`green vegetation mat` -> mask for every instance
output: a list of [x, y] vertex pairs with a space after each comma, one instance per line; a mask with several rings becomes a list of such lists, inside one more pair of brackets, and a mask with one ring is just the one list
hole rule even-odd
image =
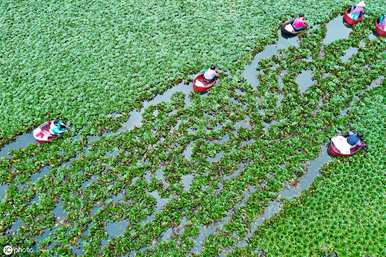
[[[71, 121], [77, 130], [95, 133], [115, 125], [105, 115], [114, 112], [127, 113], [141, 104], [142, 100], [151, 98], [171, 86], [174, 82], [187, 78], [212, 62], [217, 63], [227, 69], [233, 69], [256, 49], [256, 43], [263, 45], [273, 40], [272, 27], [276, 31], [277, 25], [281, 20], [303, 11], [312, 24], [323, 21], [329, 13], [341, 9], [343, 3], [348, 4], [348, 1], [319, 1], [316, 9], [314, 0], [299, 1], [256, 1], [248, 0], [226, 1], [221, 0], [207, 1], [130, 1], [96, 1], [90, 2], [80, 0], [63, 2], [53, 1], [5, 1], [0, 2], [0, 27], [2, 32], [0, 36], [0, 90], [1, 94], [0, 125], [0, 146], [16, 136], [42, 123], [47, 117], [47, 112], [62, 116]], [[378, 1], [374, 1], [368, 7], [369, 13], [382, 13], [382, 4]]]
[[369, 146], [366, 152], [349, 159], [336, 159], [325, 166], [322, 172], [323, 176], [316, 180], [312, 188], [302, 198], [287, 205], [280, 215], [263, 226], [251, 241], [246, 249], [239, 249], [232, 254], [236, 256], [252, 256], [256, 254], [256, 250], [264, 250], [270, 256], [331, 256], [334, 252], [339, 256], [380, 256], [384, 255], [385, 202], [384, 176], [385, 164], [384, 154], [385, 144], [378, 137], [385, 133], [384, 122], [385, 118], [384, 105], [384, 87], [382, 93], [380, 89], [363, 99], [362, 103], [352, 110], [356, 118], [352, 122], [352, 127], [365, 133], [367, 142]]
[[[196, 1], [91, 2], [82, 1], [36, 1], [32, 3], [5, 1], [0, 2], [0, 97], [0, 145], [5, 145], [20, 134], [27, 133], [47, 118], [46, 113], [59, 114], [72, 123], [71, 131], [51, 144], [41, 145], [32, 144], [0, 157], [0, 246], [9, 245], [32, 250], [31, 256], [253, 256], [265, 251], [270, 256], [324, 256], [335, 252], [340, 256], [383, 256], [384, 206], [384, 115], [386, 43], [372, 34], [375, 19], [384, 9], [379, 1], [368, 2], [366, 18], [346, 36], [325, 45], [324, 39], [328, 33], [326, 25], [330, 20], [341, 24], [340, 15], [348, 1], [305, 1], [216, 1]], [[295, 184], [309, 171], [309, 162], [316, 159], [331, 137], [351, 129], [362, 132], [369, 149], [350, 158], [330, 160], [322, 169], [322, 176], [298, 199], [288, 202], [280, 197], [282, 189]], [[267, 47], [273, 55], [261, 60], [256, 68], [259, 85], [254, 89], [243, 76], [245, 66], [268, 44], [274, 44], [279, 22], [301, 11], [314, 27], [290, 43], [294, 46], [280, 50], [275, 46]], [[174, 94], [166, 101], [143, 102], [164, 92], [211, 62], [217, 63], [228, 72], [208, 94], [200, 95], [184, 90]], [[279, 201], [285, 208], [276, 216], [252, 230], [272, 201]], [[139, 112], [142, 103], [149, 107]]]

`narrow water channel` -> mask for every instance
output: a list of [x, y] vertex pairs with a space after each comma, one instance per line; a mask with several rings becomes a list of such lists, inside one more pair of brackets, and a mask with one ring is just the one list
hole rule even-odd
[[291, 186], [283, 189], [278, 195], [279, 195], [278, 199], [271, 201], [268, 205], [264, 210], [262, 214], [252, 222], [248, 231], [245, 237], [234, 246], [224, 249], [220, 256], [224, 257], [230, 254], [234, 248], [240, 248], [245, 247], [258, 229], [258, 228], [268, 220], [272, 218], [276, 215], [282, 210], [283, 204], [282, 199], [291, 200], [300, 196], [302, 192], [303, 192], [309, 188], [318, 176], [320, 176], [320, 169], [331, 159], [327, 153], [327, 147], [323, 146], [317, 158], [309, 162], [308, 169], [307, 167], [306, 172], [300, 179], [296, 186]]

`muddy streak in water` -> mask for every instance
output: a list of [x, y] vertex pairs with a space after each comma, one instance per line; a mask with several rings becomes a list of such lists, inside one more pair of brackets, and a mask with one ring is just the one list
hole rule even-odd
[[171, 240], [174, 235], [181, 235], [184, 231], [185, 226], [188, 224], [188, 219], [185, 217], [184, 216], [181, 220], [180, 224], [178, 226], [170, 228], [161, 234], [161, 238], [160, 242], [167, 241]]

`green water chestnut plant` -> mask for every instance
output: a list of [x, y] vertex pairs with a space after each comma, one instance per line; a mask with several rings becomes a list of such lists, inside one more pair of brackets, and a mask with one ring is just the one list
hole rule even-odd
[[[384, 82], [373, 90], [367, 86], [384, 74], [384, 56], [377, 54], [385, 50], [385, 41], [368, 39], [374, 16], [380, 9], [379, 3], [369, 5], [367, 17], [348, 38], [323, 46], [322, 41], [326, 33], [325, 23], [337, 14], [347, 2], [323, 2], [317, 11], [312, 0], [288, 5], [281, 1], [267, 5], [243, 1], [231, 3], [215, 2], [169, 3], [148, 2], [134, 5], [129, 2], [108, 8], [100, 2], [82, 9], [73, 8], [76, 3], [62, 6], [52, 3], [47, 4], [47, 11], [59, 16], [61, 8], [67, 8], [61, 17], [71, 29], [52, 42], [52, 49], [36, 43], [31, 51], [16, 52], [2, 68], [12, 86], [7, 86], [3, 94], [5, 103], [9, 103], [13, 90], [37, 88], [44, 93], [57, 86], [58, 96], [39, 98], [34, 91], [32, 97], [20, 95], [23, 104], [7, 105], [0, 115], [12, 121], [0, 126], [0, 145], [8, 142], [17, 135], [44, 121], [32, 118], [31, 113], [39, 117], [48, 109], [58, 109], [75, 125], [71, 133], [49, 145], [34, 145], [13, 152], [10, 157], [0, 159], [0, 185], [8, 186], [0, 203], [0, 243], [35, 248], [35, 256], [123, 256], [135, 251], [138, 256], [190, 256], [202, 228], [227, 221], [205, 238], [199, 256], [217, 256], [228, 248], [230, 256], [254, 256], [257, 250], [264, 250], [271, 256], [319, 256], [321, 252], [337, 252], [339, 256], [381, 255], [382, 204], [380, 154], [382, 129], [379, 117], [385, 92]], [[329, 138], [350, 128], [362, 132], [370, 149], [348, 159], [336, 159], [323, 168], [322, 177], [299, 199], [285, 204], [284, 210], [275, 218], [266, 222], [248, 241], [248, 245], [240, 248], [234, 247], [247, 235], [252, 223], [261, 215], [270, 201], [275, 200], [285, 185], [295, 183], [306, 171], [308, 161], [316, 158]], [[233, 76], [222, 80], [205, 95], [176, 93], [170, 100], [144, 109], [142, 125], [132, 130], [101, 136], [105, 131], [116, 131], [127, 118], [130, 111], [140, 109], [144, 100], [163, 93], [165, 89], [199, 70], [206, 62], [215, 62], [229, 70]], [[318, 23], [319, 29], [311, 29], [301, 37], [299, 47], [283, 50], [259, 64], [259, 87], [255, 90], [244, 79], [242, 73], [245, 65], [267, 44], [274, 43], [278, 23], [293, 15], [303, 9], [312, 25]], [[51, 31], [44, 21], [30, 35], [46, 42], [50, 32], [60, 35], [64, 25], [53, 23]], [[295, 79], [304, 69], [310, 69], [315, 83], [302, 94]], [[197, 41], [197, 35], [206, 24], [218, 24], [219, 36]], [[111, 237], [106, 229], [108, 223], [126, 220], [128, 225], [118, 237]], [[340, 57], [348, 47], [357, 47], [362, 41], [364, 45], [347, 63], [340, 62]], [[17, 15], [30, 15], [26, 6], [5, 2]], [[180, 225], [184, 227], [169, 240], [162, 238], [165, 232]], [[39, 99], [40, 108], [28, 110], [22, 105], [35, 99]], [[205, 16], [211, 4], [218, 4], [217, 16]], [[18, 37], [5, 39], [8, 44], [17, 39], [25, 46], [25, 34], [21, 33]], [[17, 65], [21, 69], [10, 69], [28, 55], [32, 64]], [[23, 223], [16, 232], [6, 234], [18, 219]], [[182, 155], [192, 141], [191, 158], [187, 159]], [[44, 168], [50, 169], [36, 181], [31, 178]], [[193, 176], [189, 188], [185, 191], [184, 178], [188, 175]], [[55, 213], [61, 205], [66, 216], [57, 218]], [[140, 21], [135, 18], [146, 6], [148, 10]], [[15, 28], [20, 28], [6, 16], [4, 21]], [[96, 34], [98, 25], [105, 28], [106, 34]], [[76, 37], [81, 24], [84, 41]], [[347, 116], [339, 114], [344, 108], [350, 108]], [[49, 14], [40, 11], [39, 21]], [[189, 98], [191, 105], [185, 108], [185, 97]], [[45, 53], [44, 63], [37, 55]], [[40, 10], [42, 3], [37, 3], [34, 10]], [[215, 162], [207, 158], [221, 156]], [[17, 114], [22, 124], [15, 124]], [[217, 144], [226, 135], [229, 139]], [[12, 34], [12, 30], [6, 30], [4, 35]], [[99, 136], [92, 142], [90, 135]], [[348, 234], [348, 240], [339, 240]], [[349, 105], [358, 97], [356, 104]]]

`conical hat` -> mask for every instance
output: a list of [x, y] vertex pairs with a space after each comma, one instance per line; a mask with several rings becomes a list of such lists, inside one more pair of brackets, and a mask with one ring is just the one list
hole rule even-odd
[[364, 1], [362, 1], [358, 3], [357, 6], [360, 7], [365, 7], [366, 5]]

